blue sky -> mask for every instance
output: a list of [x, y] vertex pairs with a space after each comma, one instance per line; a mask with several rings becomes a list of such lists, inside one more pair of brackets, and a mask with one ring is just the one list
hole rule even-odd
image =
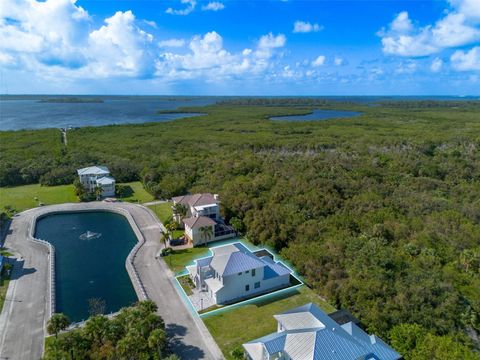
[[0, 93], [19, 93], [241, 95], [480, 95], [480, 0], [416, 1], [284, 1], [276, 0], [248, 1], [152, 0], [148, 1], [34, 0], [3, 0], [0, 9]]

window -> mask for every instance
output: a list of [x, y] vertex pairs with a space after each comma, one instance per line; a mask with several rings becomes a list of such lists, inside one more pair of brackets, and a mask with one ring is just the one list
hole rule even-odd
[[244, 272], [248, 274], [249, 272], [249, 271], [248, 269], [247, 271]]
[[245, 291], [249, 291], [249, 285], [246, 285], [245, 287]]
[[260, 287], [260, 282], [256, 282], [254, 285], [255, 290], [256, 289]]
[[242, 275], [242, 272], [239, 272], [238, 275]]
[[252, 276], [255, 276], [256, 272], [256, 269], [252, 269]]

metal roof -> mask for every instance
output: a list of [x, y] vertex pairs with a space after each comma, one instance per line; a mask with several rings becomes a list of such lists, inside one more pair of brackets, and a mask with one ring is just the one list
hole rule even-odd
[[[249, 349], [258, 349], [254, 344], [262, 344], [270, 355], [276, 352], [283, 352], [293, 360], [357, 360], [361, 359], [392, 360], [397, 360], [402, 357], [376, 335], [369, 335], [352, 322], [341, 326], [314, 304], [310, 303], [274, 316], [277, 320], [286, 330], [268, 335], [245, 344], [244, 348], [250, 355], [253, 360], [262, 360], [257, 351], [251, 354]], [[279, 339], [285, 339], [284, 343]]]
[[96, 180], [96, 181], [98, 184], [107, 185], [115, 183], [115, 179], [109, 176], [105, 176], [101, 178]]
[[110, 174], [109, 169], [105, 166], [89, 166], [91, 167], [87, 167], [80, 169], [77, 170], [78, 175], [106, 175]]
[[211, 265], [215, 270], [223, 276], [225, 276], [250, 270], [263, 267], [264, 263], [257, 258], [253, 254], [246, 253], [239, 251], [237, 251], [232, 253], [218, 256], [214, 256]]

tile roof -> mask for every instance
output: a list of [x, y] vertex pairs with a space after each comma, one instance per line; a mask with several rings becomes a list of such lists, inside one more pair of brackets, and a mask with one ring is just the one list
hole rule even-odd
[[184, 205], [195, 206], [200, 206], [212, 204], [217, 204], [220, 202], [210, 193], [204, 193], [200, 194], [186, 195], [182, 196], [174, 197], [172, 199], [174, 203], [179, 203]]
[[78, 175], [106, 175], [110, 174], [109, 169], [105, 166], [90, 166], [92, 167], [87, 167], [80, 169], [77, 170]]
[[183, 220], [184, 224], [190, 228], [200, 228], [200, 227], [216, 225], [216, 222], [212, 219], [207, 217], [201, 216], [197, 217], [192, 217], [184, 219]]
[[268, 335], [245, 344], [244, 347], [254, 360], [263, 359], [263, 355], [256, 344], [261, 344], [269, 355], [284, 351], [292, 360], [350, 360], [355, 359], [374, 360], [397, 360], [402, 357], [379, 338], [374, 335], [369, 335], [352, 322], [341, 326], [315, 305], [310, 303], [274, 316], [277, 320], [286, 330]]

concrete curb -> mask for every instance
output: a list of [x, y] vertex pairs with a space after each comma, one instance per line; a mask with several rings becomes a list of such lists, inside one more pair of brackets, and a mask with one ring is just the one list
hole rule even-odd
[[48, 287], [49, 297], [49, 303], [47, 309], [47, 314], [46, 323], [55, 312], [56, 305], [55, 288], [55, 248], [48, 242], [42, 239], [39, 239], [34, 236], [37, 221], [44, 217], [51, 215], [65, 213], [90, 212], [102, 211], [116, 213], [126, 218], [135, 234], [137, 238], [138, 242], [130, 252], [126, 259], [125, 265], [135, 291], [139, 300], [146, 300], [148, 297], [133, 262], [138, 251], [145, 242], [145, 240], [139, 228], [130, 213], [124, 209], [116, 207], [113, 204], [109, 205], [102, 203], [94, 203], [96, 205], [79, 204], [64, 204], [64, 210], [60, 204], [60, 209], [56, 208], [45, 208], [45, 211], [34, 215], [31, 222], [28, 239], [34, 242], [44, 245], [47, 249], [49, 256], [49, 283]]

